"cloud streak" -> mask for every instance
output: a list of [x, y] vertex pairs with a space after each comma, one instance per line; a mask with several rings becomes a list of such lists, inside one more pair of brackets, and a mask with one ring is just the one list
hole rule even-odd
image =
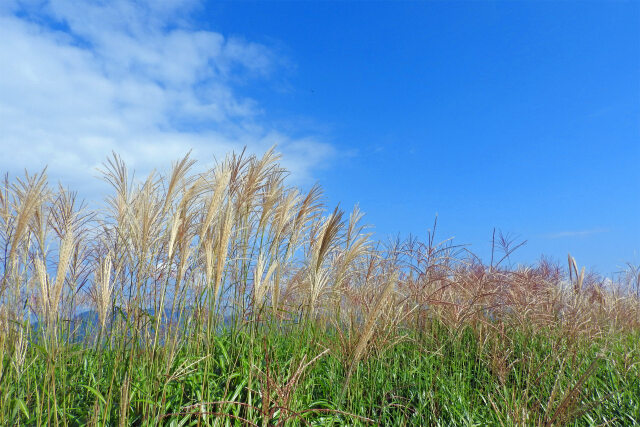
[[80, 187], [111, 151], [117, 151], [134, 169], [144, 173], [156, 167], [164, 167], [191, 149], [195, 158], [209, 160], [246, 145], [250, 151], [260, 152], [277, 143], [284, 156], [283, 161], [297, 180], [308, 179], [315, 169], [334, 154], [332, 146], [312, 137], [297, 138], [268, 125], [267, 115], [256, 100], [238, 95], [238, 86], [256, 81], [265, 82], [281, 67], [281, 58], [266, 46], [194, 27], [190, 13], [199, 6], [197, 2], [178, 0], [157, 3], [116, 0], [109, 2], [79, 2], [68, 0], [6, 2], [0, 9], [0, 112], [0, 145], [3, 150], [0, 169], [14, 174], [25, 168], [33, 171], [49, 164], [50, 175]]
[[596, 229], [585, 230], [567, 231], [563, 231], [555, 233], [551, 233], [544, 236], [545, 238], [550, 239], [572, 238], [579, 237], [586, 237], [591, 236], [597, 234], [604, 233], [610, 230], [602, 228], [598, 228]]

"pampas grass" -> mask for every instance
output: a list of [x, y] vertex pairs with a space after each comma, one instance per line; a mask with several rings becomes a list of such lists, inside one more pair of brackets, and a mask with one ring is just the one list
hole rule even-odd
[[504, 266], [517, 244], [506, 236], [493, 237], [505, 255], [487, 264], [449, 239], [436, 242], [435, 223], [425, 242], [414, 238], [386, 243], [373, 241], [357, 206], [348, 217], [338, 208], [326, 209], [319, 185], [304, 192], [289, 185], [274, 148], [259, 156], [233, 153], [201, 173], [189, 155], [175, 162], [167, 175], [154, 172], [139, 181], [116, 153], [106, 160], [100, 172], [112, 189], [102, 208], [87, 210], [69, 190], [49, 188], [45, 173], [5, 180], [0, 193], [0, 362], [0, 423], [43, 424], [157, 425], [306, 424], [518, 424], [599, 423], [615, 417], [623, 424], [640, 418], [640, 363], [640, 307], [635, 269], [612, 283], [587, 272], [569, 254], [568, 269], [545, 260], [529, 266]]

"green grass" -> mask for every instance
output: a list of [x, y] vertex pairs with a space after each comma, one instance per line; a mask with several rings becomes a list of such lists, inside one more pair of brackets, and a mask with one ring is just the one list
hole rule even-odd
[[[194, 162], [185, 156], [166, 177], [155, 173], [137, 183], [116, 154], [105, 163], [104, 179], [114, 187], [103, 208], [89, 210], [69, 190], [49, 188], [45, 173], [3, 182], [0, 197], [0, 425], [270, 426], [291, 425], [632, 425], [640, 423], [640, 277], [635, 266], [613, 283], [580, 268], [570, 255], [567, 270], [543, 259], [533, 266], [505, 265], [516, 244], [498, 234], [494, 258], [487, 264], [448, 241], [435, 245], [435, 223], [425, 243], [412, 238], [385, 245], [371, 240], [357, 207], [348, 217], [338, 209], [326, 211], [317, 185], [304, 194], [285, 185], [286, 172], [277, 163], [278, 156], [271, 150], [262, 157], [233, 154], [204, 174], [190, 174]], [[77, 329], [77, 316], [88, 309], [95, 326]]]
[[[299, 372], [300, 362], [335, 346], [335, 335], [315, 328], [290, 327], [221, 333], [213, 342], [206, 343], [199, 337], [184, 341], [172, 359], [161, 349], [154, 358], [144, 349], [124, 351], [120, 348], [94, 348], [78, 345], [62, 346], [53, 354], [38, 346], [29, 346], [24, 371], [19, 375], [12, 371], [9, 357], [5, 355], [0, 420], [1, 425], [83, 425], [87, 423], [141, 425], [198, 425], [215, 424], [243, 425], [250, 422], [260, 425], [268, 419], [272, 426], [287, 420], [287, 425], [510, 425], [554, 423], [576, 425], [632, 425], [640, 420], [640, 335], [624, 334], [605, 340], [572, 342], [553, 332], [528, 336], [517, 330], [506, 330], [501, 343], [482, 342], [470, 327], [454, 335], [436, 322], [421, 338], [412, 337], [409, 330], [400, 342], [371, 353], [360, 363], [345, 390], [346, 356], [330, 350], [303, 371]], [[579, 389], [573, 401], [570, 393], [579, 382]], [[583, 375], [593, 363], [595, 367], [587, 377]], [[273, 384], [283, 388], [290, 384], [288, 395]], [[498, 348], [508, 348], [508, 354], [499, 354]], [[296, 371], [300, 373], [298, 380], [290, 382]]]

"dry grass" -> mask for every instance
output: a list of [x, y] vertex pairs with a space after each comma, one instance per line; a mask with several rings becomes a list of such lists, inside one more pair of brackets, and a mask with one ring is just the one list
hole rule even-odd
[[[4, 269], [0, 294], [4, 315], [15, 319], [42, 315], [50, 323], [55, 323], [60, 305], [92, 299], [103, 329], [114, 308], [133, 315], [136, 334], [149, 329], [143, 318], [146, 310], [158, 311], [154, 329], [158, 333], [160, 322], [168, 308], [173, 312], [188, 307], [194, 312], [220, 313], [232, 307], [243, 312], [259, 311], [268, 305], [276, 316], [302, 311], [308, 317], [341, 318], [369, 316], [371, 296], [384, 291], [386, 284], [372, 276], [366, 260], [381, 259], [401, 274], [393, 301], [395, 312], [403, 312], [405, 323], [419, 325], [435, 315], [454, 331], [465, 325], [494, 325], [499, 321], [531, 328], [562, 327], [570, 334], [596, 336], [604, 330], [638, 327], [638, 299], [631, 293], [603, 285], [603, 281], [582, 271], [569, 254], [568, 279], [560, 268], [545, 261], [536, 266], [507, 269], [492, 261], [488, 267], [447, 241], [435, 245], [432, 233], [424, 244], [411, 239], [392, 248], [375, 249], [369, 234], [361, 224], [362, 214], [356, 207], [346, 223], [339, 208], [323, 218], [320, 189], [314, 186], [303, 198], [296, 188], [287, 188], [273, 149], [259, 157], [233, 154], [210, 170], [196, 175], [191, 172], [195, 163], [188, 155], [176, 162], [167, 177], [152, 173], [143, 181], [136, 181], [117, 154], [107, 160], [102, 171], [105, 180], [111, 184], [115, 193], [107, 197], [105, 211], [85, 214], [62, 188], [56, 194], [47, 185], [45, 173], [5, 182], [0, 201]], [[57, 260], [52, 261], [51, 248], [58, 250]], [[30, 304], [39, 300], [40, 310]], [[253, 292], [246, 292], [251, 279]]]
[[[220, 320], [233, 313], [241, 329], [250, 324], [301, 320], [334, 326], [340, 336], [340, 351], [348, 356], [346, 384], [369, 350], [381, 350], [408, 329], [422, 333], [435, 318], [454, 335], [469, 327], [482, 341], [495, 348], [492, 369], [501, 382], [505, 382], [515, 362], [510, 359], [510, 344], [504, 340], [504, 327], [528, 331], [555, 330], [574, 342], [640, 329], [640, 303], [636, 270], [624, 278], [635, 292], [621, 283], [608, 285], [596, 275], [590, 275], [569, 255], [568, 271], [544, 260], [533, 266], [508, 268], [501, 265], [511, 252], [508, 239], [502, 239], [505, 257], [487, 265], [448, 240], [436, 243], [432, 232], [425, 243], [412, 239], [387, 245], [375, 243], [362, 223], [363, 214], [356, 208], [347, 219], [338, 207], [326, 215], [319, 186], [312, 187], [306, 195], [286, 185], [286, 173], [278, 164], [278, 155], [271, 149], [261, 157], [232, 154], [211, 169], [201, 173], [192, 173], [195, 163], [188, 155], [176, 163], [167, 176], [154, 173], [138, 182], [116, 154], [106, 161], [101, 173], [114, 190], [105, 200], [105, 209], [89, 212], [66, 190], [49, 188], [45, 172], [12, 182], [6, 177], [0, 195], [0, 263], [3, 267], [0, 285], [0, 350], [13, 354], [16, 371], [22, 368], [29, 325], [40, 320], [54, 341], [74, 339], [70, 329], [58, 336], [57, 331], [83, 309], [93, 308], [98, 312], [101, 335], [121, 336], [157, 350], [161, 342], [172, 357], [179, 346], [181, 327], [197, 328], [191, 332], [211, 339]], [[573, 404], [575, 393], [570, 390], [548, 422], [555, 422]], [[289, 391], [268, 382], [285, 407]], [[121, 391], [121, 405], [130, 398], [128, 376]]]

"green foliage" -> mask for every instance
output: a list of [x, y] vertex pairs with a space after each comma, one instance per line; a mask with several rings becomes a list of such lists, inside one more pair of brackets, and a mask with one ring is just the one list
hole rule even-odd
[[209, 171], [192, 175], [189, 156], [176, 163], [168, 177], [154, 173], [137, 183], [117, 155], [105, 163], [104, 178], [114, 187], [104, 209], [88, 210], [67, 189], [50, 190], [44, 173], [11, 182], [6, 177], [0, 196], [0, 425], [271, 426], [298, 425], [630, 425], [640, 423], [640, 307], [635, 270], [615, 285], [581, 269], [570, 255], [568, 272], [544, 260], [534, 266], [502, 266], [514, 248], [508, 238], [497, 238], [505, 256], [486, 265], [448, 240], [436, 245], [432, 229], [426, 242], [410, 239], [385, 245], [371, 241], [357, 207], [346, 220], [341, 210], [325, 211], [317, 185], [304, 194], [285, 185], [286, 171], [277, 164], [278, 156], [271, 149], [262, 157], [232, 154]]
[[[502, 338], [509, 343], [509, 352], [506, 358], [497, 354], [500, 343], [483, 342], [470, 327], [458, 335], [443, 333], [436, 323], [420, 338], [411, 335], [360, 363], [353, 375], [345, 396], [340, 395], [346, 376], [342, 355], [329, 351], [307, 366], [309, 355], [317, 355], [334, 344], [335, 334], [315, 328], [261, 328], [250, 334], [246, 330], [221, 332], [210, 344], [185, 341], [172, 359], [161, 348], [154, 359], [147, 350], [137, 351], [133, 363], [126, 364], [127, 353], [118, 348], [86, 348], [78, 344], [60, 347], [53, 356], [41, 347], [30, 346], [27, 351], [25, 367], [19, 375], [14, 371], [6, 372], [1, 385], [0, 425], [56, 424], [67, 425], [114, 425], [123, 422], [127, 425], [225, 425], [261, 424], [268, 419], [270, 425], [368, 425], [539, 425], [554, 423], [577, 425], [597, 425], [607, 422], [617, 425], [629, 425], [640, 420], [640, 340], [637, 334], [623, 334], [598, 340], [576, 343], [548, 334], [526, 335], [517, 329], [507, 330]], [[567, 399], [578, 382], [580, 388], [571, 403]], [[582, 378], [595, 360], [595, 367]]]

